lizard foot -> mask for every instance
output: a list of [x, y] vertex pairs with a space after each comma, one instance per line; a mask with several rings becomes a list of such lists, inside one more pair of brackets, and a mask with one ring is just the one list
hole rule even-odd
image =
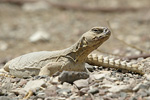
[[3, 73], [0, 73], [0, 76], [12, 78], [15, 78], [15, 76]]

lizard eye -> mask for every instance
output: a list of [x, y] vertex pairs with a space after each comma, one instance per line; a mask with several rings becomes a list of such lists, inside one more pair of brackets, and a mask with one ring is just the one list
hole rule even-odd
[[95, 28], [93, 28], [92, 31], [96, 33], [102, 33], [103, 31], [103, 29]]

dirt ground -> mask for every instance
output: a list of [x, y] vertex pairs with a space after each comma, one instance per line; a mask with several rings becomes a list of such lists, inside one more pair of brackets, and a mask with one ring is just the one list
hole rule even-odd
[[[137, 47], [146, 51], [150, 51], [150, 41], [149, 43], [150, 37], [150, 9], [140, 9], [136, 11], [130, 11], [130, 10], [118, 12], [117, 10], [113, 12], [98, 12], [78, 11], [69, 9], [63, 10], [65, 9], [59, 9], [56, 7], [47, 4], [47, 8], [40, 8], [41, 5], [34, 3], [27, 2], [20, 5], [9, 3], [11, 4], [5, 3], [0, 3], [0, 56], [0, 60], [6, 59], [10, 59], [25, 53], [36, 51], [47, 50], [57, 50], [69, 47], [71, 45], [78, 40], [79, 37], [85, 32], [91, 28], [95, 26], [104, 26], [108, 27], [108, 20], [109, 22], [114, 34], [121, 39], [126, 42]], [[65, 0], [61, 3], [68, 4], [77, 4], [81, 6], [90, 6], [106, 8], [115, 7], [127, 7], [125, 8], [132, 7], [141, 8], [150, 6], [150, 0], [125, 0], [127, 1], [119, 0], [115, 0], [111, 1], [107, 0], [96, 0], [92, 1], [88, 0], [79, 0], [73, 1]], [[113, 54], [124, 55], [136, 55], [141, 53], [139, 51], [124, 44], [120, 41], [116, 40], [112, 35], [111, 38], [104, 44], [100, 47], [101, 51]], [[47, 32], [50, 36], [50, 42], [43, 42], [31, 43], [28, 38], [33, 34], [40, 30]], [[35, 9], [38, 8], [40, 9]]]

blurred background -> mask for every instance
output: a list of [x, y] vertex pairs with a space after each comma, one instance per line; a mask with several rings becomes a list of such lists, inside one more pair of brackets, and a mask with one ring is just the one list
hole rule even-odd
[[[0, 0], [0, 63], [4, 63], [9, 60], [17, 56], [27, 53], [37, 51], [49, 50], [50, 51], [54, 50], [58, 50], [66, 48], [70, 46], [77, 41], [82, 34], [90, 29], [95, 26], [103, 26], [107, 27], [111, 30], [113, 34], [110, 39], [106, 42], [100, 47], [98, 48], [100, 53], [107, 55], [111, 54], [121, 56], [127, 56], [138, 55], [142, 53], [147, 53], [150, 49], [150, 0]], [[126, 42], [127, 44], [123, 43]]]

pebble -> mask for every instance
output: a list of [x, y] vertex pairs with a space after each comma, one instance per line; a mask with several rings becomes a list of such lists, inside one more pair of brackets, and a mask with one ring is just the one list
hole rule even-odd
[[150, 75], [148, 74], [143, 75], [145, 76], [148, 81], [150, 81]]
[[121, 100], [125, 100], [126, 96], [127, 98], [127, 93], [123, 92], [120, 93]]
[[60, 95], [64, 95], [67, 96], [71, 95], [71, 90], [69, 89], [59, 89], [55, 91]]
[[50, 5], [46, 2], [42, 1], [37, 1], [39, 2], [29, 3], [24, 3], [22, 7], [22, 9], [26, 11], [30, 11], [31, 13], [31, 11], [44, 10], [49, 9]]
[[94, 88], [89, 90], [88, 89], [88, 93], [94, 94], [99, 93], [99, 89], [98, 88]]
[[53, 85], [52, 86], [48, 86], [44, 91], [44, 92], [47, 97], [56, 96], [57, 94], [56, 90], [58, 89], [57, 86]]
[[90, 88], [82, 88], [81, 90], [80, 88], [79, 95], [81, 96], [87, 93], [89, 89]]
[[41, 87], [41, 86], [45, 86], [45, 82], [42, 78], [41, 80], [37, 80], [29, 81], [25, 86], [23, 89], [28, 92], [30, 90], [34, 90]]
[[57, 75], [56, 77], [52, 77], [51, 82], [53, 84], [58, 84], [59, 82], [59, 77]]
[[82, 79], [87, 79], [89, 76], [90, 75], [86, 72], [82, 72], [68, 71], [63, 71], [59, 76], [59, 81], [63, 82], [61, 83], [65, 82], [72, 83], [77, 80]]
[[79, 89], [83, 88], [88, 87], [89, 84], [87, 79], [81, 79], [73, 82], [75, 86]]
[[38, 31], [34, 33], [34, 34], [29, 37], [29, 41], [34, 43], [37, 42], [46, 42], [50, 40], [50, 36], [47, 32], [43, 31]]
[[8, 48], [8, 44], [5, 42], [4, 41], [0, 41], [0, 50], [3, 51], [7, 50]]
[[106, 74], [93, 74], [95, 75], [91, 75], [97, 80], [100, 80], [105, 78], [106, 76]]
[[119, 86], [114, 86], [109, 89], [108, 88], [109, 92], [113, 92], [114, 93], [118, 92], [131, 91], [131, 88], [127, 85], [117, 85]]
[[140, 89], [148, 89], [150, 86], [150, 82], [146, 82], [144, 83], [140, 83], [135, 86], [132, 90], [134, 91], [138, 91]]
[[16, 100], [16, 99], [5, 96], [0, 96], [0, 100]]
[[89, 70], [88, 71], [92, 72], [94, 69], [94, 67], [93, 66], [88, 64], [89, 63], [85, 63], [85, 67]]

